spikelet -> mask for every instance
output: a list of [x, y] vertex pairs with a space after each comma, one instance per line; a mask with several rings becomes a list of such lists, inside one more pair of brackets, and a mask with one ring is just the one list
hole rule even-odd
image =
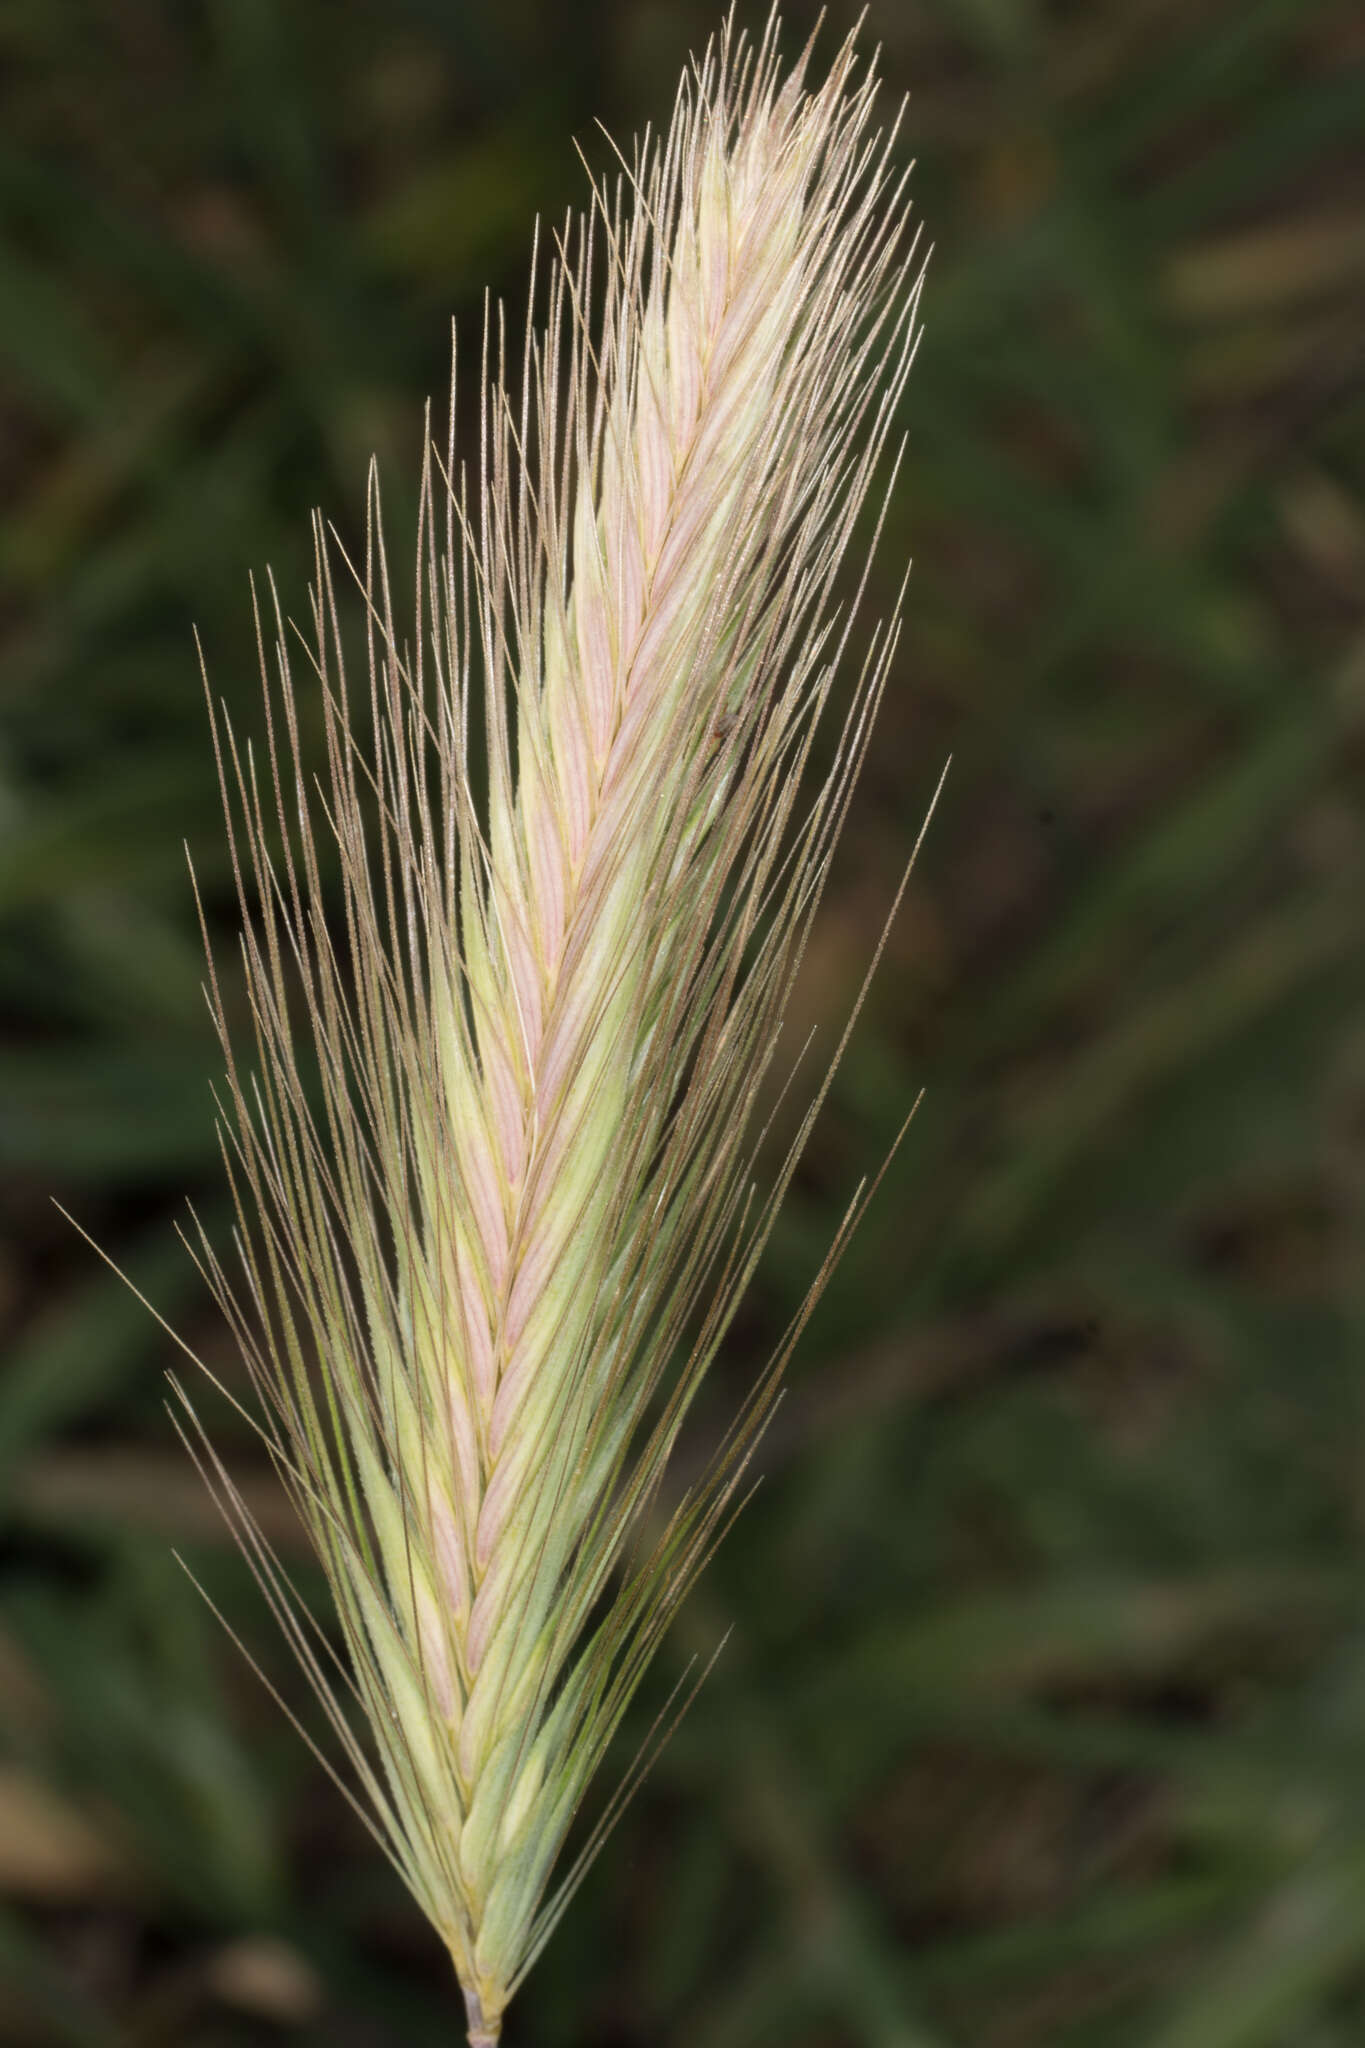
[[874, 636], [815, 794], [804, 771], [848, 628], [831, 591], [913, 356], [919, 274], [899, 177], [869, 123], [874, 88], [846, 44], [818, 91], [779, 69], [774, 21], [756, 48], [729, 26], [682, 84], [672, 121], [555, 245], [545, 318], [509, 377], [500, 319], [486, 330], [477, 477], [427, 446], [413, 626], [397, 624], [372, 473], [361, 591], [369, 669], [359, 689], [347, 673], [337, 541], [318, 526], [309, 654], [327, 753], [320, 785], [305, 770], [289, 637], [276, 599], [260, 632], [269, 729], [260, 760], [213, 715], [242, 913], [251, 1028], [243, 1034], [212, 975], [211, 1002], [227, 1061], [226, 1140], [244, 1279], [231, 1281], [206, 1242], [197, 1249], [262, 1398], [266, 1440], [329, 1575], [346, 1656], [307, 1619], [212, 1450], [198, 1452], [338, 1733], [378, 1836], [453, 1956], [476, 2045], [496, 2041], [505, 2004], [554, 1925], [585, 1858], [546, 1896], [553, 1861], [674, 1604], [717, 1537], [791, 1340], [765, 1372], [715, 1468], [651, 1541], [649, 1511], [685, 1412], [735, 1309], [811, 1123], [812, 1105], [764, 1203], [749, 1195], [754, 1107], [886, 672], [895, 626]]

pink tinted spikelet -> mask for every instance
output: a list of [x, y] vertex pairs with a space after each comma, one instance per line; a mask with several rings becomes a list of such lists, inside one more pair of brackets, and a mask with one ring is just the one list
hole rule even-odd
[[875, 635], [815, 788], [806, 769], [849, 625], [832, 592], [911, 363], [920, 277], [900, 179], [869, 123], [874, 88], [846, 44], [817, 90], [778, 66], [775, 22], [756, 48], [729, 27], [683, 82], [671, 124], [556, 242], [545, 315], [510, 374], [500, 319], [485, 340], [477, 475], [430, 449], [424, 466], [415, 622], [396, 624], [373, 479], [361, 591], [368, 676], [349, 679], [333, 542], [318, 525], [310, 655], [327, 754], [321, 785], [305, 770], [288, 635], [275, 603], [267, 744], [259, 760], [214, 716], [243, 915], [250, 1049], [212, 978], [212, 1002], [228, 1065], [225, 1136], [245, 1279], [231, 1282], [206, 1244], [198, 1250], [251, 1369], [274, 1457], [317, 1547], [336, 1599], [345, 1659], [309, 1623], [212, 1450], [197, 1450], [335, 1727], [377, 1834], [451, 1951], [476, 2044], [496, 2041], [505, 2004], [546, 1938], [603, 1829], [548, 1898], [551, 1865], [674, 1605], [716, 1538], [792, 1340], [772, 1360], [714, 1471], [647, 1541], [648, 1511], [682, 1420], [753, 1268], [815, 1112], [806, 1114], [766, 1201], [751, 1203], [752, 1116], [894, 644], [895, 623]]

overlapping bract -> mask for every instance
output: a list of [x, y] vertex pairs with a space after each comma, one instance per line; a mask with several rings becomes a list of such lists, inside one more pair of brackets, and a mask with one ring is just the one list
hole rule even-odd
[[500, 324], [484, 346], [479, 462], [471, 484], [453, 449], [425, 462], [415, 629], [397, 625], [373, 484], [362, 589], [369, 661], [364, 687], [348, 681], [334, 551], [319, 527], [311, 642], [327, 752], [323, 783], [309, 784], [287, 635], [277, 608], [268, 744], [260, 765], [215, 725], [239, 879], [254, 1045], [237, 1045], [216, 979], [212, 999], [228, 1062], [227, 1139], [245, 1283], [201, 1252], [263, 1397], [272, 1448], [329, 1573], [349, 1657], [340, 1664], [296, 1607], [258, 1531], [242, 1537], [338, 1729], [382, 1839], [456, 1961], [475, 2041], [495, 2041], [504, 2004], [552, 1925], [576, 1871], [546, 1900], [552, 1861], [675, 1601], [714, 1539], [788, 1347], [772, 1363], [712, 1475], [648, 1541], [649, 1509], [685, 1410], [730, 1320], [809, 1128], [810, 1110], [764, 1203], [748, 1198], [752, 1111], [859, 762], [895, 632], [875, 637], [814, 791], [807, 762], [847, 629], [830, 595], [913, 354], [918, 278], [900, 182], [868, 125], [873, 89], [846, 45], [818, 91], [780, 75], [773, 28], [755, 50], [729, 30], [683, 84], [671, 126], [555, 246], [544, 328], [529, 328], [518, 381], [506, 375]]

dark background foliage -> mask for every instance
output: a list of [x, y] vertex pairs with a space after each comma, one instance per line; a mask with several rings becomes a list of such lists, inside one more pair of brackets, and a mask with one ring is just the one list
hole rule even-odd
[[[1365, 2039], [1365, 539], [1365, 20], [1352, 0], [877, 0], [871, 10], [934, 244], [924, 347], [903, 410], [910, 448], [873, 591], [882, 606], [913, 552], [908, 634], [797, 1007], [830, 1043], [947, 753], [951, 779], [870, 1003], [706, 1415], [716, 1425], [804, 1289], [841, 1209], [922, 1087], [926, 1102], [804, 1344], [762, 1457], [766, 1482], [678, 1627], [646, 1699], [732, 1630], [716, 1669], [511, 2014], [520, 2048], [1346, 2048]], [[582, 197], [572, 136], [600, 166], [599, 114], [622, 136], [666, 113], [682, 55], [715, 25], [701, 0], [7, 0], [0, 17], [0, 650], [0, 2042], [76, 2048], [417, 2048], [458, 2038], [453, 1989], [433, 1939], [171, 1558], [181, 1551], [293, 1701], [301, 1691], [161, 1409], [171, 1345], [47, 1205], [57, 1194], [213, 1362], [233, 1368], [173, 1230], [186, 1195], [223, 1228], [208, 1082], [215, 1068], [181, 840], [226, 931], [227, 883], [190, 627], [246, 724], [256, 695], [246, 573], [268, 563], [301, 611], [313, 504], [355, 530], [369, 451], [379, 451], [401, 560], [426, 394], [444, 391], [450, 313], [475, 331], [486, 282], [520, 310], [531, 219]], [[229, 1419], [219, 1434], [288, 1546], [260, 1461]]]

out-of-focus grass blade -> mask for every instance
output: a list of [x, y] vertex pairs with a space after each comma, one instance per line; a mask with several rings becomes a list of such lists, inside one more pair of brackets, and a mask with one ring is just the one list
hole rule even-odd
[[140, 1175], [173, 1175], [201, 1162], [212, 1142], [213, 1107], [202, 1053], [181, 1042], [172, 1047], [101, 1047], [83, 1061], [78, 1044], [58, 1052], [42, 1050], [0, 1052], [0, 1160], [8, 1170], [43, 1175], [51, 1186], [79, 1178], [95, 1183], [134, 1168]]
[[[6, 1358], [0, 1381], [0, 1501], [12, 1484], [16, 1470], [35, 1445], [73, 1419], [90, 1415], [124, 1391], [131, 1377], [144, 1375], [157, 1338], [145, 1308], [115, 1275], [97, 1266], [82, 1285], [44, 1311]], [[159, 1227], [150, 1239], [130, 1247], [123, 1261], [130, 1280], [170, 1318], [202, 1284], [181, 1240]]]
[[274, 1918], [281, 1901], [280, 1853], [270, 1798], [230, 1714], [217, 1675], [232, 1652], [197, 1592], [163, 1547], [124, 1540], [110, 1593], [99, 1605], [29, 1587], [7, 1599], [0, 1611], [49, 1692], [56, 1716], [48, 1737], [49, 1759], [74, 1793], [110, 1802], [122, 1816], [143, 1860], [181, 1900], [228, 1922]]
[[1228, 1945], [1171, 2014], [1146, 2039], [1145, 2048], [1261, 2048], [1309, 2037], [1302, 2032], [1333, 1987], [1358, 1974], [1365, 1959], [1365, 1855], [1355, 1851], [1322, 1858], [1308, 1865], [1264, 1900], [1245, 1932]]

